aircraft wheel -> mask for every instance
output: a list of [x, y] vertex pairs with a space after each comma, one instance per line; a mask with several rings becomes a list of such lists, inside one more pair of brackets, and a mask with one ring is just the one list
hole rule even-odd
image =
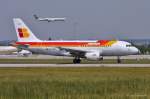
[[73, 59], [73, 63], [76, 64], [76, 59]]
[[81, 63], [81, 59], [77, 59], [77, 63]]
[[81, 63], [81, 59], [75, 59], [77, 58], [73, 59], [73, 63], [76, 64]]
[[120, 55], [119, 57], [118, 55], [117, 63], [121, 63]]
[[104, 60], [102, 56], [99, 60], [99, 61], [103, 61]]

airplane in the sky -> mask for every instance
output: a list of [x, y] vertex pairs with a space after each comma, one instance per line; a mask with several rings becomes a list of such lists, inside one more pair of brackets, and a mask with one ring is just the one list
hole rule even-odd
[[21, 48], [25, 50], [28, 50], [34, 54], [41, 54], [59, 56], [63, 56], [74, 57], [73, 62], [74, 63], [79, 63], [81, 62], [81, 58], [84, 58], [88, 60], [99, 60], [103, 59], [103, 56], [117, 56], [118, 58], [118, 62], [120, 63], [121, 61], [120, 56], [132, 55], [139, 54], [140, 51], [134, 46], [129, 43], [125, 41], [111, 40], [76, 40], [68, 41], [70, 40], [59, 41], [61, 40], [55, 41], [52, 40], [48, 41], [44, 41], [37, 38], [32, 32], [25, 24], [20, 18], [15, 18], [13, 19], [15, 27], [15, 28], [17, 35], [18, 40], [15, 44], [15, 46], [19, 46]]
[[36, 20], [43, 21], [51, 22], [58, 21], [65, 21], [67, 19], [65, 18], [43, 18], [39, 17], [35, 14], [33, 15]]

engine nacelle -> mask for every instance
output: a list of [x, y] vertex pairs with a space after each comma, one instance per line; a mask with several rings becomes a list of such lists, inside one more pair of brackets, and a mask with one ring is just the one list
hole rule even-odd
[[90, 52], [85, 54], [86, 59], [91, 60], [100, 60], [104, 57], [100, 56], [100, 52]]
[[33, 54], [31, 53], [33, 52], [31, 52], [27, 50], [23, 50], [17, 53], [19, 56], [27, 57]]

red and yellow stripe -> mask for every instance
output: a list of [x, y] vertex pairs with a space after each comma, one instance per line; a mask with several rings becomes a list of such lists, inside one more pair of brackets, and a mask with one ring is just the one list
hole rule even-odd
[[16, 42], [16, 45], [29, 45], [31, 47], [101, 47], [110, 46], [117, 42], [118, 41], [104, 40], [100, 40], [96, 42], [81, 42], [83, 41], [79, 42], [68, 42], [70, 41], [66, 42], [61, 41], [63, 42], [60, 41], [60, 42], [51, 41], [49, 42]]

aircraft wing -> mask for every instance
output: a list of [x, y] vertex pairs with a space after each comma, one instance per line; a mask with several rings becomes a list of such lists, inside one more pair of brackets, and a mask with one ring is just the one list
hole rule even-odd
[[70, 53], [73, 57], [78, 57], [85, 58], [85, 53], [86, 55], [87, 51], [84, 51], [75, 49], [65, 48], [59, 47], [58, 46], [59, 50], [63, 50]]

